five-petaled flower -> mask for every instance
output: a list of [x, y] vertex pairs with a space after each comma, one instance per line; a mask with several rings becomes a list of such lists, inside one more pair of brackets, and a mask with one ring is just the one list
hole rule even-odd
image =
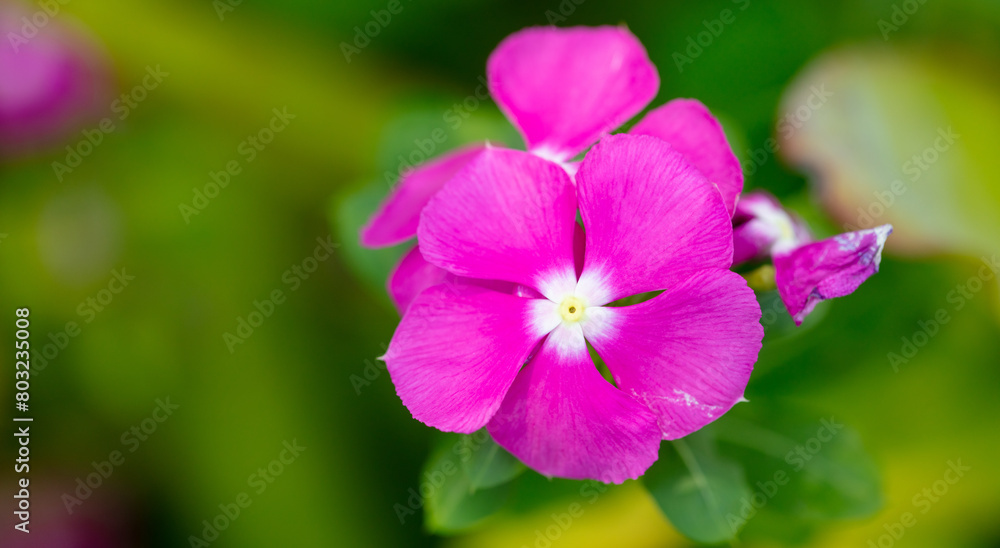
[[[400, 398], [416, 419], [441, 430], [468, 433], [486, 426], [496, 442], [537, 471], [547, 475], [618, 483], [641, 475], [657, 458], [660, 440], [683, 437], [721, 416], [742, 398], [763, 338], [758, 301], [743, 279], [729, 270], [734, 250], [731, 217], [722, 193], [682, 155], [662, 140], [650, 136], [618, 135], [604, 138], [584, 158], [574, 181], [561, 166], [525, 152], [488, 147], [438, 191], [423, 211], [418, 231], [422, 255], [428, 262], [461, 280], [493, 281], [437, 285], [421, 292], [407, 309], [384, 358]], [[588, 342], [607, 365], [615, 384], [604, 379], [591, 359]], [[658, 295], [632, 306], [613, 306], [620, 298], [660, 291]], [[584, 245], [579, 245], [578, 211], [582, 220]]]
[[[361, 231], [362, 244], [373, 247], [397, 244], [417, 236], [420, 244], [405, 255], [388, 280], [388, 290], [403, 317], [384, 359], [402, 402], [418, 420], [445, 431], [468, 433], [486, 427], [496, 441], [526, 464], [545, 475], [616, 482], [639, 476], [656, 460], [661, 439], [681, 438], [713, 421], [741, 400], [763, 339], [759, 306], [743, 279], [729, 270], [733, 264], [773, 259], [779, 293], [797, 324], [823, 299], [849, 294], [877, 270], [889, 225], [814, 242], [806, 226], [767, 194], [752, 193], [741, 198], [743, 174], [717, 119], [697, 100], [677, 99], [650, 112], [625, 135], [606, 135], [643, 109], [657, 92], [659, 79], [641, 44], [625, 28], [562, 28], [529, 28], [503, 40], [488, 61], [489, 92], [526, 141], [527, 153], [482, 144], [451, 152], [408, 172]], [[604, 379], [592, 360], [595, 352], [606, 365], [613, 381]], [[640, 303], [624, 306], [620, 299], [636, 295]]]

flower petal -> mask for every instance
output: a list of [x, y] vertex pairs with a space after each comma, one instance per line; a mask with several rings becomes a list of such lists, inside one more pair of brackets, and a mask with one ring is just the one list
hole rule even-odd
[[411, 304], [396, 330], [384, 359], [398, 395], [415, 418], [428, 425], [446, 431], [470, 433], [482, 428], [496, 412], [522, 364], [528, 360], [531, 352], [549, 329], [540, 328], [535, 320], [534, 308], [540, 301], [512, 296], [477, 287], [458, 285], [439, 285], [423, 291]]
[[592, 304], [604, 304], [625, 296], [667, 288], [672, 281], [685, 278], [694, 271], [716, 267], [728, 269], [731, 264], [733, 243], [731, 220], [719, 194], [711, 184], [676, 151], [663, 141], [652, 137], [619, 134], [605, 138], [586, 155], [576, 180], [586, 237], [585, 265], [578, 291]]
[[785, 209], [775, 197], [764, 191], [754, 191], [742, 197], [737, 204], [733, 220], [734, 252], [734, 264], [767, 258], [772, 254], [779, 254], [813, 241], [805, 222]]
[[[113, 102], [117, 87], [110, 59], [97, 39], [81, 25], [66, 24], [65, 18], [55, 18], [49, 8], [44, 8], [48, 15], [41, 13], [32, 2], [0, 2], [0, 33], [5, 43], [0, 49], [0, 159], [9, 159], [36, 154], [77, 142], [83, 129], [96, 128]], [[40, 26], [38, 21], [40, 16], [45, 20]]]
[[629, 133], [637, 135], [648, 135], [662, 139], [686, 157], [688, 161], [703, 173], [706, 178], [717, 186], [731, 215], [733, 214], [737, 199], [743, 188], [744, 180], [741, 166], [730, 146], [720, 123], [702, 103], [693, 99], [676, 99], [649, 112]]
[[887, 224], [872, 229], [847, 233], [799, 247], [789, 252], [774, 255], [775, 280], [779, 294], [798, 326], [820, 301], [847, 295], [855, 291], [865, 280], [878, 271], [885, 241], [892, 231], [892, 226]]
[[591, 308], [582, 328], [586, 337], [606, 363], [620, 389], [649, 407], [657, 417], [663, 439], [676, 439], [694, 432], [722, 415], [743, 398], [745, 388], [761, 347], [763, 329], [760, 323], [761, 312], [753, 292], [739, 275], [725, 270], [705, 270], [694, 275], [652, 299], [632, 306]]
[[420, 253], [419, 246], [416, 246], [404, 255], [389, 277], [387, 287], [389, 294], [400, 313], [405, 312], [410, 303], [423, 291], [428, 288], [445, 282], [454, 277], [448, 272], [425, 261]]
[[422, 253], [426, 260], [459, 276], [510, 281], [534, 288], [553, 300], [572, 289], [576, 281], [573, 246], [576, 211], [575, 189], [566, 172], [558, 165], [525, 152], [488, 147], [480, 156], [445, 185], [424, 210], [418, 232]]
[[513, 283], [494, 280], [486, 280], [458, 277], [426, 261], [419, 250], [419, 246], [416, 246], [403, 256], [388, 278], [387, 287], [389, 293], [400, 314], [404, 313], [411, 302], [423, 291], [436, 285], [444, 284], [474, 286], [502, 293], [535, 299], [543, 297], [530, 289]]
[[590, 357], [580, 328], [559, 326], [551, 333], [537, 354], [518, 375], [499, 410], [487, 426], [495, 441], [531, 468], [545, 475], [574, 479], [595, 479], [615, 484], [640, 476], [657, 459], [660, 439], [655, 419], [650, 410], [618, 390], [601, 376]]
[[443, 154], [402, 174], [396, 186], [361, 230], [361, 244], [368, 247], [381, 247], [394, 245], [409, 239], [416, 235], [420, 213], [434, 194], [454, 175], [485, 149], [485, 145], [474, 145]]
[[605, 26], [596, 28], [580, 27], [566, 28], [544, 27], [529, 28], [513, 34], [502, 41], [489, 58], [487, 67], [490, 91], [502, 110], [522, 134], [529, 150], [555, 161], [569, 160], [595, 142], [604, 134], [618, 127], [642, 110], [656, 95], [659, 85], [659, 77], [640, 41], [625, 28]]

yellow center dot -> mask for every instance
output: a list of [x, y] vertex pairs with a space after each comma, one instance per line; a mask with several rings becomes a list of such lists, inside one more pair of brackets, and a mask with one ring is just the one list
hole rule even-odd
[[576, 322], [582, 319], [586, 307], [582, 300], [574, 296], [570, 296], [563, 300], [559, 307], [559, 313], [564, 322]]

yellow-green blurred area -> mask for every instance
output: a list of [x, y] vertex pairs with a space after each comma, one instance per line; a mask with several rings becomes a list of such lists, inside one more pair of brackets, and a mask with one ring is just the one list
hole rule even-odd
[[[411, 418], [375, 358], [384, 352], [398, 318], [382, 287], [397, 250], [362, 251], [355, 232], [408, 159], [440, 128], [446, 137], [432, 154], [483, 139], [520, 147], [518, 136], [491, 102], [472, 101], [490, 51], [503, 37], [525, 26], [626, 24], [645, 45], [663, 81], [654, 107], [674, 97], [697, 97], [720, 116], [747, 171], [747, 188], [768, 188], [807, 218], [822, 236], [844, 231], [863, 212], [896, 225], [879, 272], [851, 296], [823, 304], [802, 329], [772, 324], [748, 389], [749, 410], [800, 404], [850, 426], [881, 472], [881, 508], [869, 517], [834, 521], [801, 535], [762, 515], [747, 546], [1000, 547], [1000, 332], [997, 282], [981, 276], [981, 259], [1000, 252], [1000, 4], [992, 0], [617, 2], [594, 0], [407, 0], [363, 47], [355, 40], [385, 0], [70, 1], [57, 18], [87, 27], [108, 52], [119, 93], [138, 85], [152, 66], [169, 74], [73, 172], [59, 180], [51, 165], [67, 156], [64, 148], [0, 167], [0, 301], [4, 319], [0, 418], [9, 424], [13, 411], [14, 308], [29, 306], [33, 349], [53, 345], [31, 381], [31, 477], [34, 530], [102, 531], [103, 544], [63, 540], [47, 546], [187, 546], [244, 494], [250, 501], [208, 545], [222, 547], [335, 546], [594, 547], [688, 546], [636, 481], [590, 496], [571, 483], [532, 503], [540, 477], [518, 484], [517, 503], [460, 535], [445, 538], [425, 532], [420, 511], [401, 522], [395, 504], [407, 505], [437, 434]], [[0, 445], [4, 546], [40, 546], [10, 532], [16, 443], [8, 433]], [[276, 109], [295, 116], [250, 163], [238, 148], [269, 125]], [[187, 220], [182, 209], [234, 160], [242, 171]], [[923, 497], [958, 459], [971, 470], [925, 506]], [[949, 128], [961, 137], [915, 170], [911, 162]], [[116, 450], [122, 458], [84, 499], [77, 481], [104, 469]], [[726, 9], [731, 22], [692, 48]], [[804, 111], [813, 85], [833, 94]], [[564, 528], [557, 519], [576, 502], [584, 510]], [[896, 527], [907, 511], [916, 522]], [[358, 48], [346, 60], [343, 43]]]

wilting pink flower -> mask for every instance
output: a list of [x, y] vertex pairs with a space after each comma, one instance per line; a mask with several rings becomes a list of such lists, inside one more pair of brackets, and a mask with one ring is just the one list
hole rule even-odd
[[33, 4], [6, 3], [0, 7], [0, 36], [4, 37], [0, 49], [0, 159], [34, 153], [59, 144], [86, 124], [98, 118], [102, 109], [109, 108], [112, 85], [109, 65], [98, 44], [82, 30], [70, 26], [67, 15], [45, 18], [46, 24], [37, 29], [32, 14], [44, 13]]
[[[513, 285], [525, 290], [498, 291], [469, 283], [444, 283], [420, 292], [406, 311], [384, 358], [400, 398], [416, 419], [441, 430], [468, 433], [486, 426], [497, 442], [529, 466], [547, 475], [618, 483], [641, 475], [656, 459], [661, 439], [680, 438], [716, 419], [741, 400], [763, 337], [759, 305], [743, 279], [730, 271], [733, 243], [731, 218], [720, 193], [683, 156], [661, 140], [646, 136], [618, 135], [603, 138], [584, 158], [574, 182], [561, 166], [525, 152], [489, 147], [441, 188], [423, 211], [418, 230], [422, 259], [457, 279]], [[604, 380], [590, 357], [588, 341], [608, 366], [616, 384]], [[662, 290], [661, 294], [631, 306], [609, 306], [623, 297]], [[585, 231], [581, 244], [578, 211]]]
[[775, 270], [775, 282], [780, 296], [798, 326], [820, 301], [850, 294], [879, 269], [882, 250], [893, 226], [887, 224], [871, 229], [846, 233], [814, 243], [805, 222], [784, 209], [774, 196], [757, 190], [739, 200], [734, 218], [734, 263], [772, 259]]
[[[574, 28], [541, 27], [525, 29], [506, 38], [489, 57], [487, 73], [491, 95], [510, 121], [518, 128], [530, 153], [557, 163], [572, 174], [578, 166], [573, 159], [603, 136], [641, 111], [658, 92], [659, 78], [642, 45], [627, 29], [618, 27]], [[679, 98], [653, 110], [637, 124], [631, 133], [655, 136], [669, 143], [719, 188], [730, 214], [744, 183], [740, 165], [730, 148], [718, 122], [699, 101]], [[398, 184], [361, 232], [361, 243], [372, 248], [396, 244], [415, 237], [420, 211], [450, 178], [482, 152], [485, 145], [473, 145], [441, 156], [402, 175]], [[400, 296], [414, 296], [420, 292], [407, 275], [420, 261], [418, 252], [409, 253], [409, 266], [401, 263], [391, 278], [389, 290], [401, 313], [410, 302]], [[425, 275], [434, 269], [425, 263], [420, 269]], [[394, 288], [393, 281], [408, 288]]]

